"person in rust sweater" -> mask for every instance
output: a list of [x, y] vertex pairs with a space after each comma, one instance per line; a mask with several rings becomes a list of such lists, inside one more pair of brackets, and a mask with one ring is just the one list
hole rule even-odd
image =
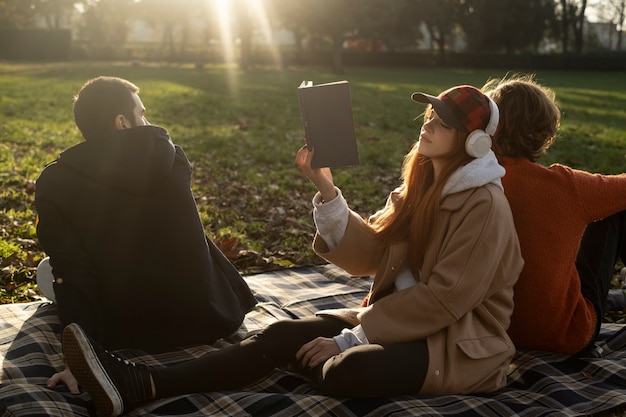
[[592, 355], [603, 315], [607, 308], [620, 308], [618, 296], [624, 297], [621, 290], [611, 294], [614, 305], [606, 305], [613, 269], [618, 258], [626, 262], [624, 239], [626, 211], [626, 175], [608, 175], [594, 174], [558, 164], [546, 166], [536, 162], [554, 142], [560, 123], [560, 112], [552, 90], [537, 83], [532, 76], [519, 76], [513, 78], [488, 81], [482, 89], [499, 105], [501, 121], [493, 140], [493, 149], [507, 173], [502, 179], [505, 192], [511, 207], [525, 264], [515, 288], [514, 309], [509, 334], [518, 349], [534, 349], [569, 354]]

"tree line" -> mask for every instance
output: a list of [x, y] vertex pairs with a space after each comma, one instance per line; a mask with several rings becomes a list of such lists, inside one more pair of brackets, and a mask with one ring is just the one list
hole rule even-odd
[[[408, 51], [415, 47], [417, 41], [428, 39], [429, 46], [434, 53], [445, 57], [455, 39], [463, 37], [465, 51], [513, 54], [538, 53], [548, 42], [556, 53], [584, 53], [598, 46], [586, 45], [585, 29], [590, 11], [616, 33], [615, 49], [621, 50], [626, 0], [343, 0], [9, 0], [0, 0], [0, 29], [24, 29], [43, 26], [52, 29], [71, 28], [77, 37], [90, 44], [108, 45], [118, 47], [126, 43], [133, 23], [141, 22], [159, 33], [160, 55], [172, 58], [182, 55], [191, 42], [238, 42], [241, 64], [246, 67], [251, 56], [253, 37], [261, 31], [285, 29], [293, 34], [296, 54], [307, 48], [326, 48], [332, 52], [334, 65], [339, 68], [346, 38], [359, 38], [377, 42], [390, 51]], [[225, 24], [231, 29], [227, 32], [223, 30]]]

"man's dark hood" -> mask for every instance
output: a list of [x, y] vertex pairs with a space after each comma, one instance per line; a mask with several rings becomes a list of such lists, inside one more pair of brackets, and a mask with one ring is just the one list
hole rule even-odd
[[157, 126], [140, 126], [129, 129], [119, 130], [105, 139], [83, 142], [63, 152], [58, 159], [56, 163], [65, 165], [98, 183], [132, 194], [150, 194], [158, 189], [169, 178], [176, 155], [176, 150], [166, 130]]

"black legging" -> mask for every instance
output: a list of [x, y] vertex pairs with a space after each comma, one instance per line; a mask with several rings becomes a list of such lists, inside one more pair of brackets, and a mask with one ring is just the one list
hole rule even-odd
[[589, 224], [586, 228], [581, 240], [576, 260], [576, 266], [581, 282], [581, 291], [584, 297], [591, 301], [595, 308], [597, 316], [596, 331], [589, 345], [580, 352], [584, 353], [594, 343], [598, 335], [605, 310], [607, 294], [610, 288], [613, 269], [618, 258], [626, 263], [626, 211], [622, 211], [599, 221]]
[[[209, 392], [241, 388], [266, 376], [276, 368], [294, 362], [296, 353], [302, 345], [318, 337], [332, 337], [348, 326], [342, 320], [329, 317], [314, 317], [305, 319], [277, 321], [256, 335], [237, 343], [181, 364], [151, 370], [155, 385], [157, 399], [197, 392]], [[340, 397], [365, 397], [415, 394], [419, 392], [428, 367], [428, 351], [425, 340], [405, 343], [386, 345], [370, 344], [353, 347], [330, 359], [323, 365], [307, 373], [316, 381], [320, 389], [329, 395]]]

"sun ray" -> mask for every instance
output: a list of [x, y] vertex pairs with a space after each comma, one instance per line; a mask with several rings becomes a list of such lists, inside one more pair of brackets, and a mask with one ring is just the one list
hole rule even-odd
[[258, 27], [260, 30], [260, 35], [267, 45], [271, 56], [274, 63], [277, 64], [280, 62], [280, 55], [277, 44], [274, 39], [273, 32], [270, 22], [263, 4], [262, 0], [247, 0], [247, 2], [254, 15], [255, 20], [258, 22]]
[[230, 1], [228, 0], [212, 0], [217, 17], [217, 22], [219, 29], [221, 46], [221, 50], [223, 54], [225, 65], [227, 69], [227, 80], [230, 91], [236, 95], [238, 91], [238, 86], [236, 68], [233, 64], [236, 60], [235, 56], [234, 39], [231, 16]]
[[235, 58], [233, 43], [233, 34], [231, 22], [231, 11], [229, 5], [229, 0], [213, 0], [215, 10], [218, 18], [217, 21], [219, 27], [220, 37], [224, 58], [227, 63], [232, 63]]

